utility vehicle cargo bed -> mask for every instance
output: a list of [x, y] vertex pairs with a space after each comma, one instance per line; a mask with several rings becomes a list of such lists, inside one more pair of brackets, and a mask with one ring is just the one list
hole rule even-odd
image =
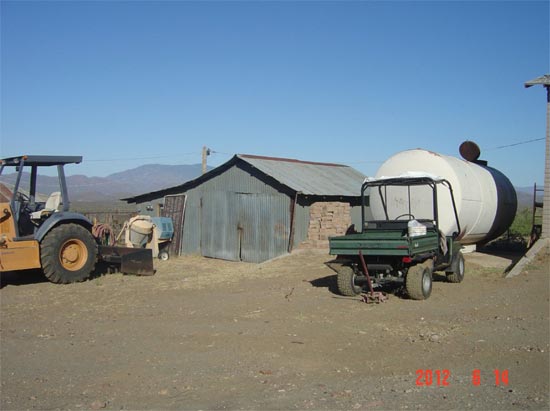
[[412, 256], [432, 251], [438, 248], [438, 235], [434, 229], [428, 231], [426, 235], [414, 237], [408, 237], [405, 230], [395, 230], [378, 229], [374, 230], [367, 230], [363, 233], [346, 235], [337, 237], [331, 237], [329, 240], [331, 255], [357, 255], [359, 250], [366, 256], [372, 255], [387, 256], [385, 255], [398, 256]]

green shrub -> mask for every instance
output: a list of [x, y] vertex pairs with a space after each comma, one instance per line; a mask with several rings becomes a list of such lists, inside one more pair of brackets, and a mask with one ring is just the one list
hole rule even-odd
[[511, 233], [519, 235], [526, 237], [530, 237], [532, 226], [532, 209], [526, 207], [517, 211], [515, 218], [512, 224], [509, 229]]

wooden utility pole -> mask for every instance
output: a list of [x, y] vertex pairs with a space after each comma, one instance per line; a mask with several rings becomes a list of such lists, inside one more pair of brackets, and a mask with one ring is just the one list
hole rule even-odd
[[211, 150], [205, 146], [203, 146], [202, 153], [202, 174], [205, 174], [207, 170], [207, 156], [209, 156], [211, 152]]
[[547, 74], [527, 82], [523, 85], [527, 88], [536, 85], [541, 85], [546, 88], [547, 96], [546, 129], [546, 140], [545, 163], [544, 193], [543, 200], [543, 217], [541, 238], [550, 238], [550, 75]]

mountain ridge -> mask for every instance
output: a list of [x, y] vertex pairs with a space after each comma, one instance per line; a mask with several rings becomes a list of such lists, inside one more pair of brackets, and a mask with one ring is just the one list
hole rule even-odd
[[[179, 185], [198, 177], [202, 172], [201, 164], [180, 165], [146, 164], [135, 168], [111, 174], [105, 177], [91, 177], [81, 174], [66, 176], [66, 179], [71, 201], [117, 201], [122, 198], [129, 197]], [[58, 178], [39, 174], [37, 180], [38, 191], [47, 195], [58, 190]], [[1, 176], [0, 181], [12, 186], [15, 182], [16, 173]], [[22, 188], [28, 189], [29, 174], [25, 172], [22, 181]]]
[[[134, 168], [119, 172], [113, 173], [105, 177], [89, 176], [81, 174], [75, 174], [66, 177], [69, 192], [71, 201], [86, 202], [94, 202], [101, 201], [105, 202], [118, 201], [123, 198], [130, 197], [179, 185], [196, 178], [202, 174], [201, 164], [180, 165], [145, 164]], [[37, 185], [41, 194], [49, 195], [53, 191], [59, 191], [57, 177], [39, 175]], [[533, 187], [515, 187], [518, 200], [518, 208], [531, 207], [533, 203]], [[12, 186], [15, 182], [16, 173], [0, 176], [0, 181]], [[23, 188], [28, 189], [29, 174], [24, 172], [23, 183]], [[543, 197], [540, 193], [537, 197]], [[208, 166], [208, 170], [213, 168]]]

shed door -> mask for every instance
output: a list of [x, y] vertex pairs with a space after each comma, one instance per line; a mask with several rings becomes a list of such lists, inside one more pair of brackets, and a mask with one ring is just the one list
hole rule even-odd
[[265, 194], [256, 194], [221, 192], [208, 192], [203, 195], [202, 202], [202, 234], [201, 249], [204, 256], [236, 261], [261, 262], [286, 253], [288, 249], [290, 234], [290, 198], [284, 195], [277, 196]]
[[237, 222], [235, 193], [220, 191], [208, 191], [203, 194], [201, 201], [201, 252], [203, 256], [234, 261], [239, 261], [239, 237], [237, 229]]
[[282, 195], [277, 196], [265, 194], [244, 194], [238, 193], [237, 197], [239, 212], [238, 226], [240, 233], [240, 260], [248, 262], [262, 262], [283, 254], [287, 253], [290, 236], [290, 201], [289, 197]]
[[183, 226], [186, 200], [186, 195], [182, 194], [176, 195], [167, 195], [164, 199], [164, 206], [162, 209], [161, 216], [171, 218], [173, 223], [174, 233], [172, 240], [169, 246], [169, 253], [172, 255], [180, 255], [180, 251], [182, 247]]

